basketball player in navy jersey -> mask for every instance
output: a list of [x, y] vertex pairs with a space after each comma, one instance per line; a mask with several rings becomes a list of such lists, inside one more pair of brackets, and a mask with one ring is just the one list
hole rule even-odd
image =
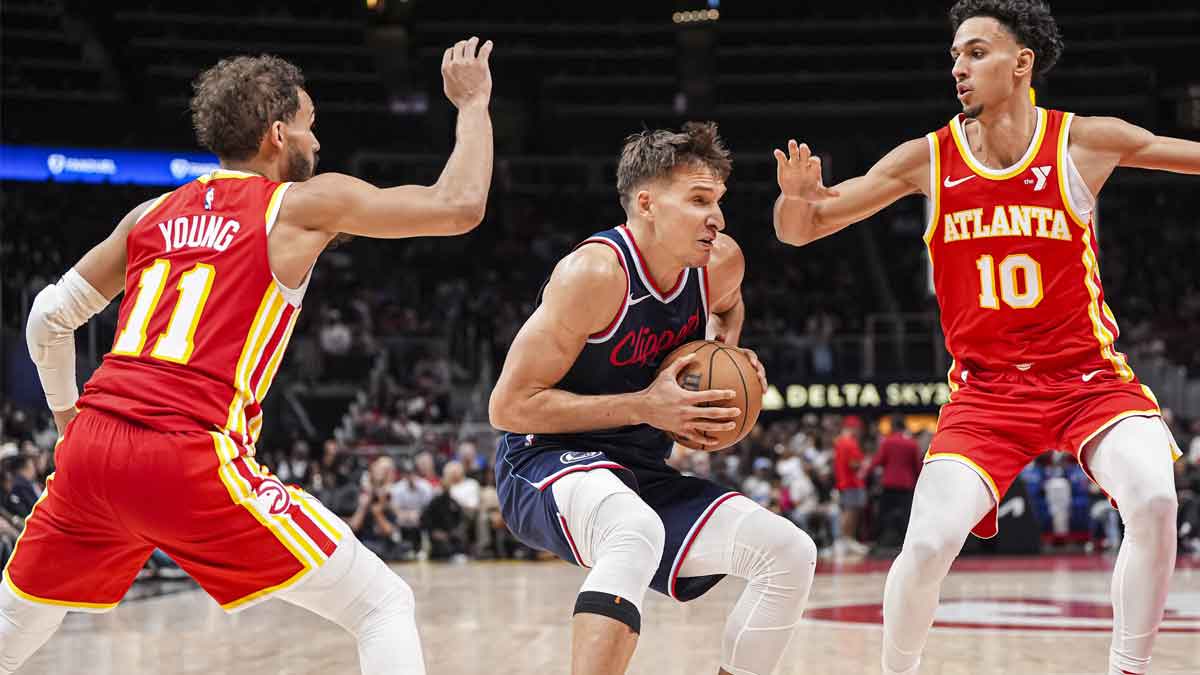
[[[617, 187], [628, 223], [593, 235], [558, 263], [542, 292], [539, 306], [516, 336], [490, 401], [490, 422], [506, 432], [500, 442], [495, 464], [504, 520], [523, 542], [590, 569], [573, 607], [572, 675], [624, 674], [639, 637], [646, 586], [681, 601], [697, 598], [729, 574], [749, 581], [725, 625], [720, 672], [730, 675], [768, 675], [774, 670], [802, 614], [814, 574], [816, 550], [812, 540], [789, 521], [710, 481], [683, 475], [664, 463], [673, 446], [670, 433], [692, 449], [714, 449], [704, 433], [732, 429], [740, 410], [721, 406], [735, 394], [727, 390], [687, 391], [677, 384], [677, 376], [693, 357], [678, 360], [656, 377], [657, 367], [675, 346], [708, 336], [736, 346], [745, 314], [740, 291], [745, 261], [737, 244], [727, 234], [720, 204], [732, 163], [714, 124], [691, 123], [682, 132], [648, 131], [627, 138], [618, 167]], [[756, 357], [747, 351], [765, 385], [765, 374]]]

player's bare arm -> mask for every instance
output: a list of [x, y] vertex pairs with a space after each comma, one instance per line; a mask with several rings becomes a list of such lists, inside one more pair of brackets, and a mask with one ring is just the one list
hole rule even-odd
[[490, 422], [496, 428], [519, 433], [567, 433], [600, 430], [644, 423], [680, 436], [698, 448], [712, 445], [699, 432], [729, 430], [739, 412], [736, 408], [700, 407], [705, 403], [727, 400], [735, 395], [729, 390], [687, 391], [677, 384], [678, 373], [691, 359], [679, 359], [643, 391], [616, 395], [580, 395], [556, 388], [580, 354], [589, 336], [605, 329], [625, 301], [627, 280], [614, 252], [606, 246], [587, 245], [571, 253], [558, 264], [544, 290], [541, 304], [515, 337], [489, 402]]
[[126, 258], [126, 240], [130, 231], [145, 212], [156, 200], [152, 199], [142, 203], [128, 213], [109, 236], [87, 252], [59, 282], [44, 289], [33, 302], [27, 326], [27, 341], [31, 356], [36, 364], [59, 434], [64, 433], [67, 425], [77, 414], [74, 404], [78, 396], [75, 367], [74, 331], [124, 290]]
[[332, 238], [341, 233], [376, 238], [400, 238], [422, 236], [451, 236], [470, 232], [483, 218], [492, 175], [493, 157], [493, 134], [488, 108], [492, 86], [489, 62], [493, 42], [487, 41], [480, 47], [478, 38], [471, 38], [446, 50], [442, 64], [445, 94], [458, 110], [455, 146], [438, 180], [431, 186], [410, 185], [382, 188], [346, 174], [326, 173], [292, 186], [283, 200], [277, 226], [285, 229], [289, 247], [298, 247], [308, 260], [299, 266], [304, 272]]
[[[712, 256], [707, 268], [710, 283], [711, 304], [707, 336], [733, 346], [738, 346], [745, 318], [745, 308], [741, 291], [741, 286], [745, 273], [745, 260], [741, 248], [733, 238], [720, 232], [715, 240]], [[764, 389], [767, 385], [765, 370], [753, 351], [745, 348], [739, 348], [749, 357], [757, 372]]]
[[774, 151], [777, 162], [777, 178], [781, 191], [774, 208], [774, 228], [779, 240], [799, 247], [839, 231], [849, 225], [869, 217], [903, 197], [918, 193], [928, 194], [929, 153], [927, 139], [921, 138], [903, 143], [879, 160], [865, 175], [847, 180], [832, 187], [823, 186], [820, 158], [813, 156], [807, 144], [798, 144], [794, 139], [789, 141], [787, 155], [778, 149]]
[[1148, 130], [1115, 117], [1076, 117], [1071, 124], [1069, 146], [1072, 158], [1093, 195], [1097, 195], [1110, 174], [1117, 167], [1127, 167], [1160, 170], [1186, 174], [1200, 174], [1200, 143], [1183, 139], [1156, 135]]

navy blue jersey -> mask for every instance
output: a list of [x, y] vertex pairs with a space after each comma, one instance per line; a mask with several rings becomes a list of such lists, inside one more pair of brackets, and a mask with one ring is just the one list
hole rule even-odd
[[[680, 344], [705, 337], [709, 310], [707, 269], [703, 268], [684, 269], [669, 290], [658, 289], [651, 276], [630, 230], [623, 225], [593, 235], [579, 245], [607, 246], [613, 249], [626, 274], [627, 292], [621, 306], [606, 329], [589, 337], [585, 346], [570, 369], [555, 387], [581, 395], [605, 395], [637, 392], [651, 385], [662, 359]], [[605, 451], [621, 460], [660, 462], [670, 454], [672, 442], [665, 432], [643, 424], [614, 429], [568, 434], [537, 434], [537, 441]]]

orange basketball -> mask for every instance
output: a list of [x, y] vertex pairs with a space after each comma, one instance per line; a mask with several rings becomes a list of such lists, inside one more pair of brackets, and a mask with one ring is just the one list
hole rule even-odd
[[682, 345], [666, 356], [659, 368], [660, 371], [676, 360], [688, 354], [696, 354], [696, 359], [679, 373], [679, 383], [683, 388], [695, 391], [714, 389], [727, 389], [736, 392], [734, 399], [705, 404], [717, 407], [737, 407], [742, 414], [733, 420], [737, 425], [730, 431], [704, 435], [716, 439], [717, 445], [711, 451], [727, 448], [744, 438], [754, 427], [762, 407], [763, 388], [750, 359], [742, 352], [723, 343], [711, 340], [697, 340]]

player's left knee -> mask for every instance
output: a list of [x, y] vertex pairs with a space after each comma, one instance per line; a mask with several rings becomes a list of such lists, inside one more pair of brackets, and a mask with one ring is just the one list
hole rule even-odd
[[1127, 529], [1145, 529], [1147, 534], [1174, 535], [1176, 525], [1178, 509], [1178, 498], [1174, 491], [1161, 490], [1150, 493], [1128, 505], [1122, 503], [1121, 507], [1126, 513], [1125, 520]]
[[746, 561], [750, 563], [744, 571], [751, 583], [772, 579], [781, 584], [785, 578], [789, 580], [788, 585], [807, 586], [814, 574], [817, 557], [817, 548], [811, 537], [788, 520], [764, 510], [753, 514], [743, 526], [738, 543], [757, 553], [746, 556]]

